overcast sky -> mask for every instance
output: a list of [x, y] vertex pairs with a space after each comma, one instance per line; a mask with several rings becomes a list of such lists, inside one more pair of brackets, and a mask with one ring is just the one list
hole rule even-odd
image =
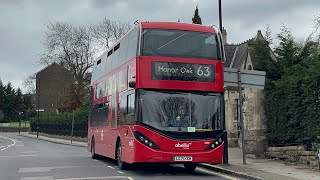
[[[49, 21], [62, 21], [82, 25], [94, 24], [101, 21], [105, 17], [114, 20], [119, 20], [132, 23], [136, 20], [161, 21], [173, 21], [190, 22], [194, 12], [195, 6], [198, 5], [201, 18], [204, 25], [218, 25], [218, 0], [0, 0], [0, 77], [4, 84], [11, 82], [15, 88], [19, 87], [23, 90], [25, 90], [22, 83], [25, 78], [43, 68], [44, 67], [38, 64], [39, 56], [43, 48], [41, 42], [44, 37], [45, 28], [43, 24]], [[267, 24], [270, 25], [273, 35], [277, 34], [284, 22], [291, 29], [294, 36], [299, 39], [305, 39], [313, 30], [313, 21], [316, 16], [320, 15], [320, 0], [270, 0], [266, 1], [258, 0], [222, 0], [223, 14], [223, 25], [226, 29], [228, 34], [228, 43], [239, 43], [255, 36], [258, 29], [265, 30]]]

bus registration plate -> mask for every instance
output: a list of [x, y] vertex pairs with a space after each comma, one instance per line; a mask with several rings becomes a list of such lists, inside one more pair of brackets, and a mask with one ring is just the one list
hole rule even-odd
[[191, 161], [194, 159], [190, 156], [174, 156], [173, 160], [176, 161]]

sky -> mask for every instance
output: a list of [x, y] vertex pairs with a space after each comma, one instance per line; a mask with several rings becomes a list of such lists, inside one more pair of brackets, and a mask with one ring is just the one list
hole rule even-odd
[[[45, 34], [45, 23], [52, 21], [59, 21], [71, 23], [77, 25], [87, 25], [99, 23], [105, 17], [109, 19], [132, 23], [137, 20], [146, 21], [170, 21], [191, 22], [195, 7], [198, 5], [200, 15], [203, 25], [218, 25], [218, 0], [0, 0], [0, 78], [5, 85], [10, 81], [15, 88], [20, 88], [26, 93], [26, 89], [23, 84], [24, 79], [45, 67], [39, 64], [40, 54], [44, 49], [43, 42]], [[223, 25], [227, 31], [227, 43], [240, 43], [255, 36], [258, 30], [265, 31], [267, 25], [270, 25], [273, 37], [279, 32], [284, 23], [292, 32], [293, 36], [299, 40], [305, 39], [314, 29], [314, 25], [313, 20], [320, 15], [320, 0], [270, 0], [266, 1], [258, 0], [222, 0], [222, 5]]]

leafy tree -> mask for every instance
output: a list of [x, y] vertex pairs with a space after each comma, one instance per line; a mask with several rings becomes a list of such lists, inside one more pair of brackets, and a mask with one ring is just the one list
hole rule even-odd
[[4, 115], [1, 109], [0, 112], [0, 121], [1, 123], [4, 119]]
[[299, 48], [295, 42], [291, 34], [291, 31], [285, 26], [283, 26], [281, 30], [281, 33], [278, 34], [277, 37], [280, 41], [280, 45], [275, 49], [275, 53], [277, 54], [277, 60], [279, 61], [279, 65], [282, 70], [282, 74], [283, 73], [291, 68], [294, 64], [298, 63], [300, 63], [296, 61], [298, 60]]
[[19, 88], [15, 90], [12, 86], [10, 82], [6, 85], [4, 86], [1, 80], [0, 81], [0, 121], [8, 122], [10, 121], [14, 121], [19, 119], [19, 114], [23, 114], [25, 113], [27, 109], [32, 108], [31, 100], [24, 96]]
[[200, 15], [199, 17], [199, 13], [198, 6], [196, 6], [196, 7], [193, 18], [192, 19], [192, 23], [197, 24], [202, 24], [202, 21]]
[[280, 43], [275, 49], [276, 60], [270, 60], [268, 42], [257, 42], [254, 47], [254, 54], [259, 60], [259, 64], [258, 69], [266, 71], [267, 75], [265, 91], [265, 106], [268, 126], [267, 135], [270, 145], [291, 144], [303, 144], [309, 147], [314, 140], [316, 136], [320, 134], [320, 91], [319, 87], [320, 83], [320, 74], [319, 70], [320, 66], [320, 45], [319, 40], [314, 41], [310, 35], [304, 43], [298, 44], [294, 39], [290, 31], [287, 27], [283, 26], [282, 31], [276, 36]]
[[1, 78], [0, 80], [0, 109], [2, 113], [2, 118], [1, 118], [3, 121], [4, 117], [3, 111], [5, 104], [5, 99], [4, 88]]
[[269, 23], [266, 27], [266, 30], [264, 36], [266, 40], [269, 44], [272, 44], [272, 40], [273, 41], [271, 29]]
[[3, 107], [3, 111], [5, 116], [4, 117], [4, 121], [8, 121], [17, 117], [15, 113], [15, 93], [13, 88], [10, 82], [4, 87], [4, 102], [5, 102]]

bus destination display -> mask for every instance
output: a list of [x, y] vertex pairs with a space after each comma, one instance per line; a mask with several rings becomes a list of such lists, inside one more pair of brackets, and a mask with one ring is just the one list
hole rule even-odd
[[211, 82], [215, 81], [214, 80], [214, 65], [204, 64], [196, 64], [172, 62], [152, 62], [152, 79], [155, 80], [173, 80], [190, 81]]

